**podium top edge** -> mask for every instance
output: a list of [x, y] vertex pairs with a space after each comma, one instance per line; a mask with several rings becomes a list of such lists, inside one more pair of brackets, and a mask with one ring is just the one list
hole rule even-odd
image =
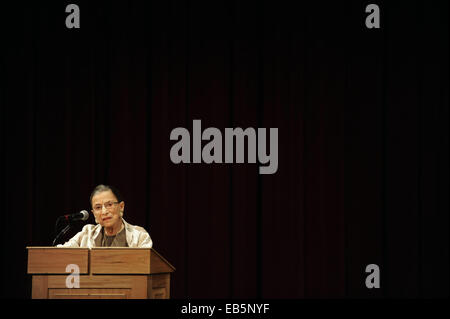
[[90, 248], [84, 247], [65, 247], [45, 246], [27, 246], [26, 249], [72, 249], [91, 250], [117, 250], [121, 249], [130, 250], [155, 250], [152, 248], [148, 248], [128, 247], [94, 247]]
[[90, 248], [80, 247], [64, 247], [46, 246], [26, 246], [26, 249], [88, 249]]

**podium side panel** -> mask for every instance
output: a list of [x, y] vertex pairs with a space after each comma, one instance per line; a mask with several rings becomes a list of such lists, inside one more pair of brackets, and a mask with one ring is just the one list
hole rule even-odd
[[160, 255], [154, 250], [152, 248], [151, 253], [151, 260], [150, 258], [151, 263], [150, 268], [152, 274], [165, 273], [169, 273], [174, 271], [173, 265], [172, 267], [169, 262], [168, 262]]
[[169, 299], [170, 297], [170, 274], [168, 273], [166, 274], [158, 274], [152, 275], [149, 277], [148, 284], [150, 288], [149, 289], [149, 298], [154, 299]]

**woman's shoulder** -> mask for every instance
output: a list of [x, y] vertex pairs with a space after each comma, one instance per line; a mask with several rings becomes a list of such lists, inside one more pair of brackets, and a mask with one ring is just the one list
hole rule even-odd
[[125, 225], [127, 229], [128, 227], [128, 230], [132, 230], [140, 232], [144, 232], [147, 233], [147, 232], [144, 227], [139, 226], [130, 224], [128, 223], [124, 220], [123, 221]]

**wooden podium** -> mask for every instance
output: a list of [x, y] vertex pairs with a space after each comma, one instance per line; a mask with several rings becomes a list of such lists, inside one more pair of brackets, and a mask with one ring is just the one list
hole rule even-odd
[[[176, 269], [153, 249], [143, 248], [67, 248], [45, 247], [27, 247], [28, 253], [28, 264], [27, 273], [32, 275], [32, 299], [122, 299], [126, 298], [139, 299], [170, 299], [170, 275]], [[79, 270], [79, 287], [69, 288], [66, 283], [69, 275], [74, 275], [73, 270], [66, 271], [68, 265], [76, 265]]]

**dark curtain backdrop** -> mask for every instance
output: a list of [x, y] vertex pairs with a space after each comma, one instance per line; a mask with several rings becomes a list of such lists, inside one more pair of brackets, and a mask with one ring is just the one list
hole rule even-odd
[[[178, 298], [429, 297], [448, 297], [449, 276], [448, 199], [448, 126], [449, 122], [448, 1], [373, 1], [381, 8], [381, 30], [365, 28], [367, 1], [293, 2], [267, 1], [74, 1], [81, 9], [81, 29], [65, 29], [67, 1], [19, 3], [1, 6], [1, 181], [2, 297], [30, 298], [31, 280], [26, 274], [26, 246], [51, 245], [56, 217], [89, 208], [89, 194], [100, 182], [118, 187], [125, 197], [125, 220], [146, 227], [154, 241], [154, 247], [177, 268], [172, 280], [172, 297]], [[169, 158], [171, 129], [181, 126], [192, 130], [192, 119], [200, 119], [204, 127], [278, 128], [279, 164], [275, 175], [259, 175], [257, 164], [204, 164], [174, 165]], [[381, 289], [365, 288], [366, 265], [375, 263], [381, 269]], [[77, 224], [71, 236], [83, 226]]]

